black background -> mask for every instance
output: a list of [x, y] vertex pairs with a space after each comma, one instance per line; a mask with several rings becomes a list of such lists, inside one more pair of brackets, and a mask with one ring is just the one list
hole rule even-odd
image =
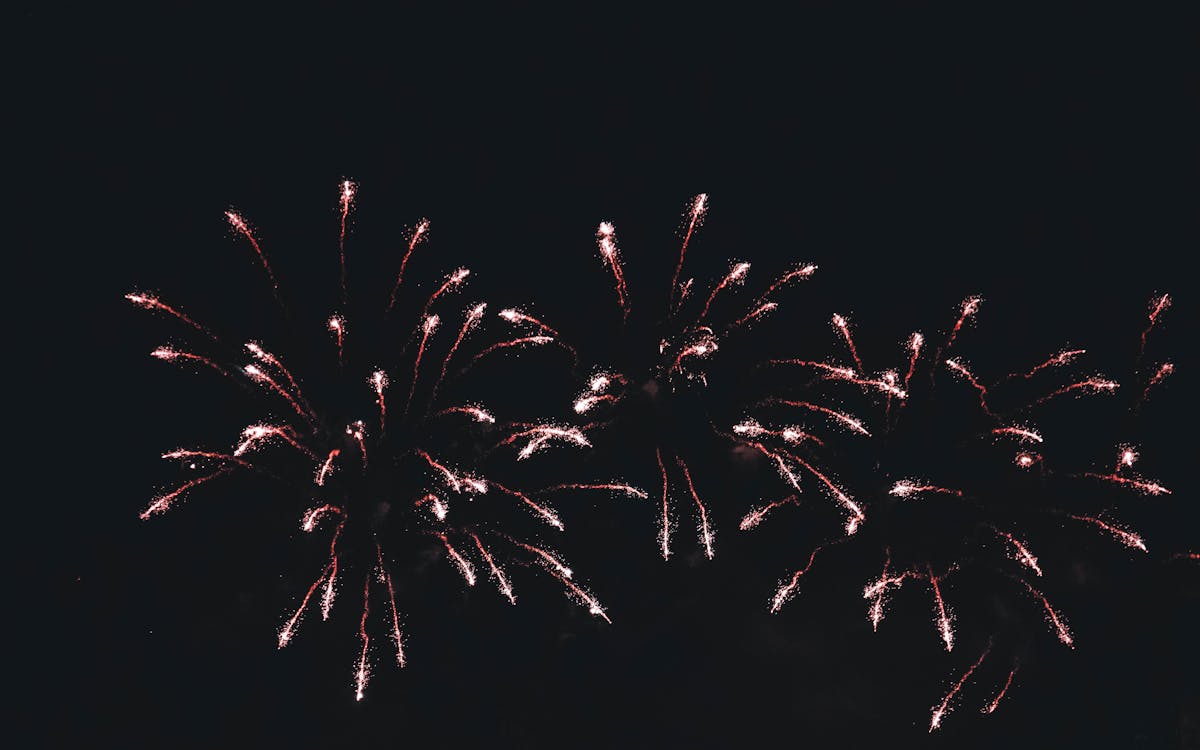
[[[51, 413], [35, 423], [52, 431], [28, 450], [52, 461], [34, 498], [25, 567], [51, 573], [44, 616], [28, 618], [47, 640], [34, 681], [13, 688], [28, 703], [20, 745], [393, 747], [420, 742], [530, 746], [942, 745], [1187, 747], [1197, 742], [1195, 565], [1166, 559], [1197, 539], [1189, 474], [1196, 453], [1185, 398], [1194, 311], [1196, 67], [1186, 18], [1117, 15], [861, 10], [856, 17], [713, 15], [692, 7], [662, 23], [600, 10], [573, 19], [525, 11], [353, 21], [336, 14], [302, 19], [214, 11], [169, 17], [25, 12], [18, 19], [14, 152], [29, 160], [20, 203], [17, 297], [37, 310], [18, 325], [33, 336]], [[1116, 375], [1131, 364], [1149, 296], [1169, 290], [1177, 301], [1155, 343], [1180, 369], [1135, 432], [1118, 414], [1105, 430], [1081, 433], [1087, 455], [1106, 462], [1116, 439], [1139, 440], [1146, 472], [1177, 490], [1170, 500], [1130, 500], [1154, 554], [1133, 560], [1102, 538], [1063, 534], [1075, 572], [1061, 590], [1080, 648], [1059, 650], [1049, 636], [996, 716], [976, 716], [987, 682], [929, 739], [928, 711], [987, 637], [960, 623], [962, 645], [950, 658], [938, 648], [922, 596], [897, 601], [881, 633], [871, 636], [856, 592], [880, 560], [828, 568], [778, 616], [765, 611], [776, 578], [807, 558], [811, 537], [791, 548], [787, 528], [756, 538], [734, 530], [747, 506], [779, 489], [744, 485], [712, 445], [696, 477], [717, 510], [718, 558], [702, 563], [683, 518], [670, 564], [655, 555], [651, 510], [628, 501], [560, 502], [569, 531], [562, 546], [615, 619], [605, 628], [530, 577], [514, 610], [485, 585], [466, 591], [446, 565], [432, 566], [405, 616], [412, 664], [401, 673], [380, 664], [364, 703], [353, 703], [354, 616], [348, 607], [325, 628], [311, 620], [291, 649], [275, 650], [276, 625], [311, 575], [293, 569], [297, 541], [282, 512], [257, 513], [252, 489], [202, 495], [150, 525], [136, 519], [147, 498], [175, 477], [156, 457], [170, 446], [227, 440], [224, 394], [144, 357], [174, 329], [128, 308], [121, 294], [147, 287], [235, 335], [257, 335], [270, 308], [251, 256], [229, 233], [221, 213], [233, 204], [257, 225], [292, 299], [318, 320], [331, 308], [336, 282], [336, 183], [349, 176], [361, 186], [350, 249], [351, 279], [392, 274], [403, 228], [428, 215], [435, 231], [417, 270], [426, 284], [462, 262], [479, 275], [472, 293], [500, 304], [531, 300], [595, 361], [612, 354], [615, 305], [592, 235], [599, 219], [615, 222], [636, 303], [662, 299], [686, 201], [700, 190], [711, 194], [710, 218], [688, 256], [698, 280], [717, 278], [731, 258], [753, 260], [759, 284], [801, 258], [821, 264], [819, 277], [782, 297], [787, 313], [757, 331], [743, 358], [836, 351], [826, 322], [831, 312], [853, 313], [863, 348], [893, 360], [908, 330], [944, 328], [964, 295], [981, 292], [988, 303], [969, 344], [978, 363], [1030, 362], [1067, 340], [1103, 351], [1096, 367]], [[514, 405], [543, 401], [542, 413], [562, 413], [575, 386], [559, 359], [531, 355], [508, 377]], [[592, 460], [641, 486], [655, 486], [653, 462], [609, 444]]]

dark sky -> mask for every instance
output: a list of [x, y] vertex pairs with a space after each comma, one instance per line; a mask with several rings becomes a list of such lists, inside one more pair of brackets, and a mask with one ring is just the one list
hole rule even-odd
[[[56, 450], [27, 532], [35, 574], [50, 573], [39, 678], [14, 689], [29, 706], [20, 747], [390, 747], [420, 742], [507, 747], [921, 746], [1195, 746], [1200, 730], [1196, 670], [1197, 569], [1169, 555], [1199, 544], [1189, 473], [1196, 449], [1184, 403], [1196, 290], [1189, 257], [1196, 248], [1196, 63], [1185, 19], [1140, 14], [1000, 17], [939, 12], [713, 16], [694, 8], [662, 25], [605, 11], [563, 19], [522, 11], [382, 19], [248, 17], [239, 12], [152, 16], [24, 11], [13, 25], [23, 38], [11, 118], [23, 127], [12, 148], [29, 163], [19, 253], [29, 287], [58, 297], [29, 325], [51, 363]], [[248, 250], [230, 235], [221, 212], [234, 205], [260, 228], [302, 326], [327, 314], [336, 289], [336, 183], [346, 176], [361, 186], [349, 254], [353, 285], [372, 290], [392, 275], [403, 228], [428, 215], [435, 231], [414, 272], [426, 286], [461, 263], [477, 272], [472, 294], [498, 304], [530, 301], [580, 347], [585, 365], [625, 356], [608, 276], [594, 252], [597, 221], [615, 222], [635, 304], [661, 304], [676, 253], [680, 216], [691, 195], [710, 193], [711, 212], [688, 257], [698, 282], [718, 278], [732, 258], [755, 263], [750, 292], [799, 259], [820, 264], [819, 277], [778, 297], [785, 310], [718, 362], [706, 404], [716, 420], [740, 413], [749, 365], [770, 356], [841, 356], [826, 322], [832, 311], [853, 314], [863, 352], [892, 361], [909, 330], [945, 330], [963, 296], [980, 292], [988, 304], [966, 352], [998, 373], [1073, 342], [1096, 350], [1095, 371], [1131, 373], [1147, 299], [1161, 291], [1176, 298], [1153, 355], [1177, 362], [1177, 376], [1135, 423], [1119, 407], [1059, 414], [1078, 455], [1105, 462], [1118, 438], [1139, 441], [1146, 471], [1177, 491], [1170, 499], [1125, 498], [1153, 553], [1135, 558], [1104, 539], [1064, 527], [1042, 538], [1067, 571], [1053, 583], [1079, 641], [1069, 652], [1039, 629], [1003, 711], [985, 719], [976, 710], [1004, 671], [999, 661], [931, 740], [927, 712], [988, 637], [963, 617], [953, 657], [938, 649], [924, 591], [898, 597], [881, 633], [871, 634], [857, 593], [881, 563], [873, 548], [839, 550], [779, 616], [766, 612], [775, 581], [836, 530], [827, 514], [798, 515], [756, 536], [737, 533], [737, 519], [759, 499], [781, 494], [767, 473], [746, 471], [718, 439], [683, 438], [719, 530], [717, 559], [703, 562], [684, 514], [670, 563], [655, 555], [652, 504], [592, 498], [559, 501], [569, 527], [560, 546], [615, 620], [602, 627], [530, 571], [514, 568], [522, 602], [512, 609], [486, 584], [467, 591], [444, 562], [412, 569], [404, 615], [411, 665], [397, 673], [382, 654], [366, 702], [352, 701], [356, 619], [349, 588], [327, 627], [311, 614], [294, 647], [275, 650], [277, 623], [312, 577], [296, 567], [295, 506], [259, 484], [202, 493], [154, 524], [136, 520], [148, 497], [177, 478], [156, 456], [168, 447], [231, 435], [241, 403], [144, 356], [176, 330], [129, 309], [121, 294], [151, 288], [237, 337], [276, 333], [304, 358], [328, 344], [323, 332], [288, 334], [276, 319]], [[559, 357], [532, 355], [494, 373], [501, 406], [561, 416], [578, 384]], [[550, 473], [592, 470], [653, 488], [657, 475], [640, 439], [610, 438], [577, 462], [548, 460]], [[956, 590], [963, 614], [990, 602], [988, 591]]]

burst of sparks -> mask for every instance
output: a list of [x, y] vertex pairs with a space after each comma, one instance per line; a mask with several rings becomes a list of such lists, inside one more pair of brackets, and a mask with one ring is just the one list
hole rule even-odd
[[996, 696], [982, 709], [982, 713], [987, 714], [994, 713], [1000, 702], [1006, 694], [1012, 683], [1014, 677], [1019, 667], [1014, 666], [1010, 671], [1005, 682]]
[[671, 283], [670, 291], [671, 299], [675, 297], [687, 249], [694, 232], [702, 223], [707, 210], [708, 194], [701, 193], [693, 198], [688, 213], [688, 225], [680, 249], [678, 260]]
[[1021, 442], [1043, 443], [1043, 437], [1037, 431], [1027, 427], [1017, 426], [1009, 426], [991, 430], [992, 435], [1001, 435], [1014, 436]]
[[405, 253], [402, 258], [397, 278], [389, 298], [387, 308], [389, 312], [394, 306], [402, 284], [406, 267], [414, 250], [427, 236], [430, 224], [428, 219], [422, 219], [413, 230], [408, 241]]
[[786, 504], [798, 504], [798, 496], [793, 494], [786, 497], [780, 500], [773, 501], [763, 506], [752, 510], [743, 517], [739, 524], [739, 529], [743, 531], [747, 531], [757, 527], [771, 511]]
[[951, 702], [961, 690], [975, 670], [979, 667], [990, 652], [991, 646], [991, 640], [980, 656], [966, 671], [953, 686], [938, 706], [934, 707], [931, 717], [930, 732], [940, 727], [942, 720], [952, 709]]
[[347, 295], [347, 281], [345, 247], [345, 243], [348, 217], [351, 210], [357, 186], [349, 180], [343, 180], [340, 187], [340, 209], [339, 252], [342, 298], [345, 299]]
[[337, 353], [339, 366], [344, 362], [344, 338], [346, 330], [346, 324], [344, 319], [341, 315], [334, 314], [329, 319], [327, 323], [328, 329], [334, 333], [337, 349]]
[[959, 497], [963, 496], [963, 491], [923, 483], [913, 480], [901, 480], [894, 483], [892, 488], [889, 490], [889, 494], [897, 497], [906, 498], [925, 493], [933, 493], [954, 495]]
[[797, 570], [788, 578], [781, 580], [778, 588], [771, 601], [770, 609], [771, 613], [778, 613], [785, 603], [795, 596], [799, 584], [800, 578], [810, 570], [817, 554], [823, 547], [817, 546], [812, 551], [805, 567]]
[[845, 341], [859, 372], [865, 372], [864, 368], [850, 331], [848, 322], [841, 314], [834, 313], [831, 320], [833, 326], [841, 335]]
[[952, 651], [954, 641], [953, 624], [953, 614], [949, 609], [943, 598], [939, 583], [942, 578], [937, 576], [933, 573], [932, 566], [927, 566], [929, 582], [934, 599], [936, 613], [935, 622], [940, 636], [948, 652]]
[[615, 230], [612, 224], [606, 221], [600, 223], [597, 232], [597, 241], [600, 254], [611, 270], [614, 278], [615, 288], [624, 317], [628, 317], [630, 310], [630, 304], [625, 280], [621, 265], [618, 247], [616, 243]]
[[1074, 648], [1074, 642], [1073, 637], [1062, 615], [1056, 611], [1045, 596], [1026, 581], [1022, 580], [1023, 586], [1042, 604], [1047, 619], [1053, 626], [1059, 641], [1070, 648]]
[[1070, 515], [1070, 517], [1076, 520], [1094, 525], [1108, 533], [1116, 539], [1127, 546], [1147, 552], [1148, 550], [1144, 540], [1137, 534], [1121, 528], [1094, 517], [1078, 515]]
[[1040, 577], [1044, 574], [1038, 564], [1037, 558], [1031, 553], [1024, 543], [1011, 534], [992, 526], [992, 530], [1007, 541], [1012, 546], [1014, 559], [1027, 567]]

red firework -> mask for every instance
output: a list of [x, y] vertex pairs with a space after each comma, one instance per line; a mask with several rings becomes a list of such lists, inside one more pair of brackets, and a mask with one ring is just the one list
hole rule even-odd
[[[502, 508], [524, 506], [536, 521], [560, 531], [564, 525], [547, 502], [529, 497], [533, 493], [499, 483], [491, 474], [554, 444], [590, 446], [582, 430], [545, 423], [498, 424], [491, 411], [472, 403], [446, 403], [441, 396], [460, 381], [447, 371], [483, 317], [484, 303], [466, 307], [452, 344], [443, 347], [437, 333], [441, 316], [432, 310], [465, 281], [469, 271], [460, 269], [449, 276], [425, 302], [411, 335], [420, 340], [408, 364], [388, 355], [395, 347], [355, 347], [375, 351], [381, 360], [362, 367], [346, 351], [347, 321], [340, 313], [326, 319], [335, 345], [328, 358], [336, 365], [328, 372], [293, 373], [279, 356], [255, 340], [244, 346], [252, 361], [238, 365], [239, 351], [185, 314], [145, 293], [126, 295], [138, 307], [165, 313], [206, 337], [198, 353], [160, 346], [152, 356], [167, 362], [200, 364], [262, 395], [263, 410], [279, 415], [246, 427], [232, 450], [176, 449], [163, 455], [201, 473], [153, 499], [140, 515], [144, 521], [166, 512], [209, 483], [246, 470], [279, 480], [310, 499], [301, 510], [300, 528], [308, 534], [329, 530], [327, 560], [278, 631], [278, 647], [290, 645], [312, 600], [319, 599], [323, 619], [329, 618], [346, 570], [362, 574], [357, 651], [352, 674], [356, 699], [362, 700], [372, 672], [372, 622], [384, 620], [398, 667], [407, 663], [396, 591], [387, 549], [404, 540], [437, 540], [469, 586], [476, 582], [472, 557], [477, 554], [504, 599], [516, 604], [515, 586], [500, 560], [540, 569], [561, 584], [565, 594], [607, 622], [603, 607], [577, 582], [559, 556], [531, 537], [523, 541], [500, 529], [510, 524]], [[375, 429], [357, 414], [337, 415], [313, 408], [305, 391], [327, 394], [330, 390], [369, 396], [355, 399], [374, 411]], [[338, 247], [343, 306], [347, 292], [348, 219], [357, 187], [346, 180], [341, 184]], [[516, 455], [500, 454], [500, 466], [484, 466], [471, 454], [459, 457], [452, 446], [462, 443], [496, 446], [522, 444]], [[275, 293], [275, 276], [259, 239], [239, 213], [226, 214], [234, 229], [248, 240]], [[396, 309], [408, 259], [429, 230], [423, 219], [410, 236], [385, 313]], [[546, 494], [599, 488], [644, 496], [642, 491], [618, 481], [604, 484], [560, 484], [537, 491]], [[403, 409], [389, 409], [390, 385], [400, 372], [408, 382]], [[444, 354], [431, 375], [425, 361], [440, 346]], [[416, 483], [397, 466], [413, 466], [424, 478]], [[516, 345], [507, 340], [483, 349], [471, 362], [488, 352]], [[372, 598], [386, 594], [386, 607], [372, 607]], [[347, 561], [356, 551], [371, 550], [370, 555]], [[487, 502], [455, 502], [489, 495]]]

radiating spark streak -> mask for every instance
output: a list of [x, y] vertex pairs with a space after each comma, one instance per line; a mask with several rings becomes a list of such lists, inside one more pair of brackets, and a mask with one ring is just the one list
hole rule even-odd
[[1171, 490], [1155, 482], [1121, 476], [1116, 474], [1103, 474], [1091, 472], [1084, 472], [1075, 476], [1085, 477], [1129, 487], [1141, 492], [1151, 495], [1168, 495], [1172, 494]]
[[728, 326], [729, 330], [740, 327], [753, 320], [755, 320], [777, 309], [778, 305], [773, 302], [764, 302], [751, 309], [747, 314], [736, 320]]
[[792, 494], [782, 499], [771, 502], [758, 508], [753, 509], [742, 518], [739, 524], [739, 530], [743, 531], [747, 531], [757, 527], [764, 519], [767, 514], [774, 509], [790, 503], [798, 504], [798, 495]]
[[344, 363], [344, 339], [346, 328], [345, 320], [339, 315], [335, 314], [329, 318], [327, 325], [330, 331], [334, 333], [336, 342], [339, 368]]
[[600, 223], [597, 232], [597, 241], [600, 254], [611, 270], [614, 278], [614, 282], [619, 304], [623, 312], [623, 316], [627, 318], [630, 311], [630, 305], [628, 297], [626, 284], [621, 266], [620, 258], [615, 236], [615, 230], [612, 224], [606, 221]]
[[150, 354], [154, 358], [169, 362], [183, 360], [197, 362], [213, 369], [225, 377], [236, 380], [232, 373], [217, 363], [203, 356], [188, 352], [178, 350], [171, 347], [162, 346], [153, 350]]
[[698, 342], [690, 344], [680, 350], [669, 371], [682, 371], [682, 362], [685, 358], [692, 357], [705, 357], [716, 351], [718, 347], [715, 339], [709, 338], [705, 338]]
[[244, 367], [243, 372], [254, 381], [260, 384], [265, 385], [285, 399], [298, 415], [307, 420], [312, 419], [310, 415], [292, 395], [268, 374], [256, 365], [251, 364]]
[[559, 441], [573, 444], [580, 447], [592, 447], [590, 443], [580, 429], [549, 424], [550, 425], [537, 425], [529, 429], [517, 432], [502, 440], [498, 445], [508, 445], [525, 438], [530, 438], [528, 443], [517, 453], [517, 460], [523, 460], [539, 451], [552, 441]]
[[561, 338], [560, 332], [537, 318], [515, 308], [507, 308], [499, 311], [498, 316], [510, 323], [516, 325], [526, 324], [531, 326], [541, 333], [552, 337]]
[[346, 434], [355, 439], [359, 449], [363, 470], [366, 471], [368, 460], [365, 439], [366, 435], [364, 423], [360, 420], [346, 426]]
[[1170, 362], [1165, 362], [1160, 365], [1145, 387], [1138, 403], [1139, 406], [1148, 399], [1151, 389], [1156, 385], [1162, 382], [1174, 372], [1174, 364]]
[[1077, 350], [1065, 350], [1058, 353], [1024, 373], [1012, 373], [1002, 378], [1002, 381], [1015, 378], [1030, 379], [1043, 370], [1052, 367], [1062, 366], [1071, 362], [1079, 356], [1087, 352], [1083, 349]]
[[309, 588], [298, 607], [278, 634], [278, 648], [282, 649], [289, 644], [294, 636], [295, 629], [312, 596], [328, 574], [332, 563], [329, 563]]
[[936, 624], [941, 638], [945, 645], [947, 652], [952, 651], [954, 639], [952, 624], [953, 615], [946, 605], [942, 596], [939, 584], [939, 577], [935, 576], [931, 565], [927, 565], [928, 575], [936, 607]]
[[951, 495], [962, 497], [963, 491], [927, 484], [923, 484], [913, 480], [901, 480], [894, 483], [893, 487], [889, 490], [889, 494], [897, 497], [906, 498], [925, 493], [934, 493]]
[[424, 318], [421, 326], [423, 333], [414, 362], [410, 388], [406, 401], [403, 414], [406, 415], [411, 405], [419, 375], [420, 364], [429, 338], [436, 329], [440, 320], [437, 315], [430, 315]]
[[615, 403], [619, 401], [620, 397], [610, 394], [601, 394], [597, 395], [589, 395], [578, 398], [573, 404], [573, 410], [578, 414], [583, 414], [589, 411], [598, 404], [603, 403]]
[[675, 305], [676, 310], [681, 306], [688, 296], [693, 286], [694, 278], [688, 278], [686, 281], [679, 285], [679, 295]]
[[413, 451], [428, 463], [430, 467], [439, 472], [446, 483], [457, 493], [461, 493], [465, 490], [479, 494], [486, 493], [487, 483], [465, 475], [460, 475], [438, 462], [424, 450], [417, 448]]
[[676, 461], [683, 474], [688, 489], [698, 509], [700, 522], [699, 526], [700, 540], [704, 546], [706, 556], [710, 559], [714, 558], [713, 543], [713, 533], [709, 524], [707, 510], [696, 491], [688, 468], [683, 459], [677, 456]]
[[515, 606], [516, 600], [512, 587], [502, 571], [495, 562], [493, 557], [476, 534], [469, 533], [481, 554], [487, 563], [501, 593]]
[[648, 499], [648, 493], [636, 487], [621, 483], [565, 483], [542, 488], [538, 493], [548, 493], [562, 491], [590, 490], [603, 491], [609, 491], [641, 499]]
[[923, 335], [919, 332], [913, 332], [908, 339], [908, 346], [910, 353], [909, 365], [903, 380], [905, 390], [909, 388], [911, 378], [914, 373], [915, 369], [924, 341]]
[[1043, 573], [1038, 564], [1037, 558], [1032, 554], [1024, 544], [1013, 535], [998, 528], [991, 526], [992, 530], [1011, 544], [1014, 551], [1014, 559], [1032, 570], [1037, 576], [1041, 577]]
[[340, 455], [340, 449], [334, 448], [329, 453], [327, 458], [318, 469], [314, 482], [318, 486], [323, 486], [330, 473], [333, 471], [333, 462], [335, 458]]
[[1003, 697], [1004, 697], [1012, 683], [1014, 677], [1019, 667], [1014, 666], [1010, 671], [1006, 680], [999, 692], [980, 712], [987, 714], [994, 713]]
[[605, 622], [611, 625], [612, 621], [607, 615], [597, 600], [570, 579], [558, 574], [554, 569], [548, 569], [548, 572], [559, 580], [569, 592], [571, 594], [588, 608], [589, 613], [605, 620]]
[[1037, 406], [1059, 396], [1071, 394], [1080, 391], [1093, 394], [1113, 392], [1119, 387], [1118, 383], [1100, 378], [1090, 378], [1055, 390], [1033, 402], [1032, 406]]
[[273, 292], [278, 300], [279, 287], [269, 262], [257, 239], [253, 234], [246, 221], [240, 214], [231, 210], [224, 213], [233, 229], [244, 236], [252, 246], [266, 273]]
[[865, 372], [864, 368], [851, 334], [847, 320], [839, 314], [835, 313], [832, 317], [832, 324], [839, 332], [845, 341], [856, 365], [858, 372]]
[[343, 515], [343, 518], [336, 528], [330, 543], [330, 554], [329, 573], [326, 579], [321, 605], [322, 619], [327, 621], [331, 613], [336, 593], [336, 588], [339, 560], [337, 549], [337, 543], [346, 523], [346, 519]]
[[322, 518], [328, 515], [338, 515], [344, 517], [345, 513], [342, 508], [329, 504], [323, 504], [323, 505], [312, 508], [307, 511], [302, 518], [301, 529], [306, 532], [313, 532]]
[[839, 504], [852, 515], [846, 522], [845, 530], [847, 535], [852, 535], [857, 531], [858, 527], [866, 517], [862, 509], [852, 498], [839, 488], [823, 473], [814, 467], [802, 458], [793, 453], [786, 454], [811, 473], [824, 485]]
[[375, 370], [367, 380], [372, 387], [376, 395], [376, 401], [379, 408], [380, 420], [380, 431], [381, 435], [385, 431], [386, 423], [386, 405], [384, 392], [388, 384], [388, 378], [386, 374], [383, 370]]
[[339, 239], [339, 253], [341, 277], [341, 289], [343, 301], [347, 298], [347, 281], [345, 248], [346, 228], [348, 216], [351, 209], [356, 187], [354, 183], [349, 180], [343, 180], [340, 186], [340, 216]]
[[486, 308], [486, 303], [478, 303], [470, 309], [464, 317], [464, 321], [452, 345], [443, 360], [439, 375], [434, 384], [429, 401], [430, 409], [436, 401], [440, 386], [444, 382], [450, 362], [456, 353], [460, 345], [468, 333], [476, 327]]
[[359, 634], [362, 645], [355, 675], [356, 695], [356, 701], [361, 701], [364, 696], [364, 692], [370, 676], [370, 666], [368, 662], [369, 635], [366, 627], [369, 611], [369, 592], [370, 576], [365, 576], [363, 590], [363, 605], [359, 628]]
[[1052, 624], [1061, 643], [1071, 648], [1074, 648], [1073, 637], [1063, 618], [1054, 608], [1045, 596], [1026, 581], [1021, 580], [1021, 583], [1026, 587], [1029, 592], [1039, 600], [1045, 611], [1047, 618]]
[[992, 644], [990, 639], [988, 645], [980, 656], [957, 681], [939, 705], [933, 709], [929, 731], [939, 728], [942, 720], [951, 710], [950, 704], [953, 699], [963, 687], [974, 671], [978, 668], [989, 653]]
[[308, 413], [313, 419], [317, 418], [311, 406], [304, 397], [298, 382], [287, 367], [275, 356], [261, 347], [257, 342], [247, 342], [244, 347], [258, 360], [273, 367], [283, 375]]
[[561, 531], [564, 527], [562, 522], [554, 512], [548, 508], [541, 505], [520, 492], [507, 487], [491, 480], [486, 480], [488, 486], [493, 487], [502, 492], [518, 499], [523, 503], [548, 524]]
[[256, 424], [245, 427], [241, 434], [242, 441], [235, 447], [234, 456], [244, 455], [253, 449], [257, 449], [260, 444], [273, 438], [279, 438], [297, 450], [304, 453], [311, 458], [317, 458], [317, 454], [308, 447], [297, 441], [291, 428], [265, 424]]
[[799, 427], [791, 426], [778, 430], [772, 430], [764, 427], [752, 419], [747, 419], [733, 426], [732, 430], [735, 434], [747, 437], [762, 437], [766, 436], [775, 437], [792, 444], [796, 444], [806, 441], [811, 441], [823, 446], [824, 442], [820, 438], [803, 431]]
[[732, 284], [741, 284], [745, 279], [750, 268], [750, 264], [745, 262], [739, 262], [734, 265], [729, 272], [714, 288], [707, 299], [696, 321], [698, 323], [706, 318], [713, 302], [720, 292]]
[[469, 586], [474, 586], [476, 581], [474, 569], [470, 562], [461, 555], [451, 544], [447, 536], [439, 532], [435, 534], [443, 543], [449, 556], [458, 568], [463, 577]]
[[866, 436], [870, 436], [870, 432], [865, 428], [860, 420], [850, 415], [811, 402], [782, 399], [770, 399], [770, 402], [783, 406], [804, 409], [824, 414], [853, 431]]
[[527, 345], [544, 345], [556, 342], [556, 339], [550, 336], [538, 335], [521, 337], [497, 343], [487, 347], [473, 357], [463, 371], [467, 370], [474, 366], [478, 361], [491, 354], [500, 350]]
[[573, 571], [554, 555], [544, 549], [510, 538], [511, 542], [520, 547], [536, 555], [541, 559], [542, 563], [555, 571], [560, 577], [571, 578], [573, 575]]
[[891, 563], [890, 548], [886, 549], [885, 562], [879, 579], [869, 585], [864, 589], [863, 598], [872, 599], [872, 603], [868, 611], [868, 616], [873, 628], [873, 632], [877, 632], [879, 624], [885, 617], [885, 610], [887, 599], [887, 588], [892, 585], [899, 587], [907, 578], [916, 576], [910, 571], [905, 571], [896, 576], [890, 576], [889, 571]]
[[940, 360], [945, 352], [950, 350], [956, 340], [958, 335], [966, 321], [977, 312], [982, 301], [982, 298], [978, 296], [973, 296], [968, 298], [961, 303], [959, 316], [952, 329], [946, 341], [936, 353], [934, 357], [935, 362]]
[[445, 408], [436, 414], [439, 416], [454, 413], [458, 413], [465, 414], [472, 418], [475, 422], [493, 424], [496, 422], [495, 416], [481, 407], [469, 406], [458, 406]]
[[406, 665], [406, 660], [403, 645], [403, 640], [395, 600], [395, 593], [391, 575], [383, 561], [381, 547], [376, 543], [378, 569], [383, 573], [389, 597], [392, 631], [392, 639], [396, 648], [397, 665], [402, 668]]
[[925, 576], [914, 571], [903, 571], [896, 575], [888, 575], [887, 571], [890, 564], [890, 558], [885, 564], [884, 571], [879, 579], [867, 585], [864, 589], [863, 598], [870, 598], [878, 596], [886, 591], [889, 586], [895, 586], [899, 587], [905, 580], [912, 579], [923, 578]]
[[670, 535], [670, 526], [668, 496], [668, 475], [662, 457], [661, 447], [656, 446], [656, 457], [662, 478], [661, 515], [661, 522], [659, 532], [659, 539], [661, 551], [664, 560], [668, 559], [670, 555], [669, 539]]
[[1036, 431], [1026, 427], [1018, 426], [1009, 426], [991, 430], [991, 434], [996, 435], [1010, 435], [1018, 438], [1019, 442], [1027, 442], [1042, 443], [1044, 438]]
[[151, 517], [165, 512], [171, 508], [176, 501], [192, 489], [211, 480], [226, 474], [232, 470], [228, 467], [223, 467], [211, 473], [191, 480], [171, 491], [154, 499], [139, 515], [140, 520], [147, 520]]
[[708, 194], [701, 193], [693, 198], [689, 211], [689, 223], [680, 250], [677, 264], [672, 279], [670, 289], [670, 298], [674, 300], [688, 245], [696, 228], [702, 224], [707, 210]]
[[778, 613], [785, 603], [794, 597], [800, 578], [808, 572], [814, 562], [816, 554], [823, 548], [818, 545], [812, 552], [805, 567], [794, 572], [791, 577], [780, 582], [779, 587], [771, 600], [770, 613]]
[[945, 362], [946, 366], [960, 375], [978, 392], [979, 402], [984, 413], [993, 418], [997, 418], [988, 405], [987, 400], [988, 392], [986, 387], [979, 382], [971, 371], [964, 365], [957, 360], [948, 358]]
[[172, 316], [215, 341], [220, 340], [208, 329], [177, 309], [160, 301], [156, 296], [140, 293], [129, 293], [124, 295], [125, 299], [144, 309], [163, 312]]
[[441, 296], [450, 291], [456, 290], [471, 273], [469, 269], [465, 268], [460, 268], [448, 275], [442, 285], [430, 295], [421, 313], [420, 317], [424, 319], [429, 313], [433, 305]]
[[1144, 355], [1148, 336], [1156, 325], [1160, 316], [1166, 309], [1170, 307], [1172, 300], [1168, 294], [1164, 294], [1156, 298], [1152, 298], [1150, 302], [1150, 311], [1148, 317], [1148, 325], [1143, 331], [1140, 338], [1141, 343], [1139, 358]]
[[441, 498], [434, 494], [430, 493], [414, 502], [414, 506], [419, 507], [424, 504], [428, 503], [435, 517], [440, 521], [444, 521], [448, 513], [448, 508]]
[[788, 283], [796, 279], [808, 279], [818, 270], [818, 266], [814, 264], [804, 264], [786, 273], [771, 284], [766, 291], [761, 294], [756, 300], [753, 307], [760, 307], [767, 302], [767, 298], [777, 290]]
[[387, 308], [389, 312], [394, 306], [403, 280], [406, 267], [415, 247], [425, 239], [430, 225], [428, 219], [422, 218], [410, 236], [406, 251], [402, 259], [397, 278], [389, 298]]
[[235, 455], [226, 454], [218, 452], [186, 449], [178, 449], [162, 454], [161, 458], [171, 460], [202, 459], [234, 463], [245, 468], [252, 469], [256, 468], [253, 464], [240, 458]]
[[783, 364], [794, 365], [813, 368], [821, 371], [827, 375], [839, 379], [849, 380], [856, 377], [856, 373], [849, 368], [838, 366], [823, 362], [810, 361], [797, 359], [773, 359], [766, 362], [769, 365], [778, 365]]

